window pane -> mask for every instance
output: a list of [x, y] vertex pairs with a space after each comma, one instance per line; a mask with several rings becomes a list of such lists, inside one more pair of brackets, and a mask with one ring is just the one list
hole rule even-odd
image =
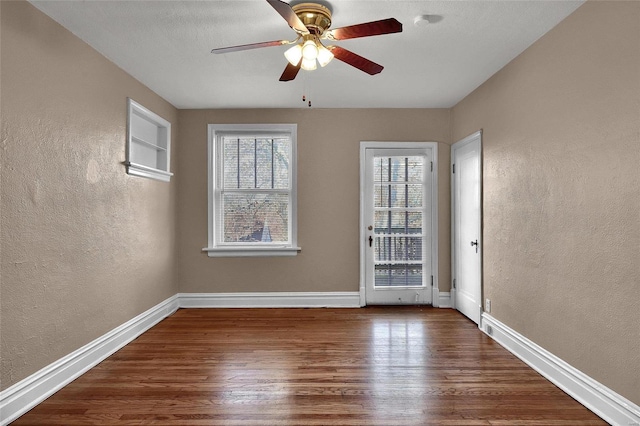
[[239, 142], [239, 153], [240, 157], [239, 166], [239, 188], [246, 189], [255, 189], [255, 146], [254, 139], [245, 139], [241, 138]]
[[225, 138], [223, 142], [223, 153], [224, 175], [224, 188], [238, 188], [238, 139]]
[[272, 139], [256, 139], [256, 169], [257, 173], [256, 178], [256, 188], [265, 189], [271, 189], [273, 180], [272, 179]]
[[223, 142], [223, 155], [224, 189], [290, 189], [289, 177], [290, 139], [224, 137]]
[[287, 189], [290, 187], [289, 180], [289, 160], [291, 156], [291, 147], [289, 139], [273, 139], [274, 177], [274, 189]]
[[234, 194], [224, 193], [223, 198], [223, 206], [224, 242], [280, 242], [285, 243], [289, 241], [288, 226], [289, 194]]

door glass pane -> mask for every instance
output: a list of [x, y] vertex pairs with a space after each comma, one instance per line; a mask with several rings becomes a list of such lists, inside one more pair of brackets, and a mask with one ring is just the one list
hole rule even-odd
[[400, 184], [391, 183], [387, 184], [374, 184], [374, 207], [391, 207], [396, 208], [405, 207], [418, 208], [422, 207], [423, 199], [423, 184]]
[[375, 234], [418, 234], [422, 232], [422, 212], [404, 211], [400, 212], [387, 210], [379, 210], [374, 212], [375, 230]]
[[374, 182], [423, 182], [424, 157], [414, 156], [412, 157], [378, 157], [374, 158]]
[[375, 265], [375, 285], [378, 287], [392, 287], [415, 286], [423, 286], [423, 276], [422, 265], [418, 264], [414, 264], [410, 265]]
[[423, 216], [424, 172], [425, 158], [420, 156], [404, 157], [374, 157], [374, 262], [375, 266], [374, 287], [424, 286], [422, 269], [424, 236], [423, 229]]
[[375, 236], [375, 261], [384, 262], [422, 261], [422, 237], [405, 237], [387, 236], [385, 237]]

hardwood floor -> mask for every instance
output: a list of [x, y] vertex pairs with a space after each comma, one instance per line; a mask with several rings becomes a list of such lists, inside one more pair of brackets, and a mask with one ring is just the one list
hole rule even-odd
[[477, 326], [453, 310], [415, 307], [371, 307], [362, 309], [181, 309], [16, 421], [13, 425], [132, 425], [143, 424], [184, 425], [489, 425], [607, 425], [603, 421], [524, 364], [480, 331]]

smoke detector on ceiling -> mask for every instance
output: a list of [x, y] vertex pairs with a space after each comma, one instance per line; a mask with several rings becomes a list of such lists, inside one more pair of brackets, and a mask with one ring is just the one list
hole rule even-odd
[[414, 25], [420, 27], [429, 25], [431, 16], [429, 15], [419, 15], [414, 18]]
[[442, 15], [432, 14], [428, 14], [423, 15], [415, 16], [414, 20], [414, 24], [415, 26], [422, 27], [438, 23], [443, 20], [443, 16]]

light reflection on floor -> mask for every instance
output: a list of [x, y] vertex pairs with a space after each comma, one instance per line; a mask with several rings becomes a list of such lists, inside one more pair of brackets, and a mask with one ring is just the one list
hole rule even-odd
[[373, 319], [371, 326], [371, 337], [369, 347], [369, 366], [373, 383], [372, 406], [375, 411], [388, 416], [390, 408], [386, 401], [392, 399], [403, 402], [394, 404], [393, 410], [398, 410], [397, 416], [414, 416], [422, 411], [420, 406], [418, 390], [426, 386], [426, 369], [428, 365], [429, 352], [425, 336], [424, 322], [420, 321], [413, 321], [409, 319], [380, 317]]

